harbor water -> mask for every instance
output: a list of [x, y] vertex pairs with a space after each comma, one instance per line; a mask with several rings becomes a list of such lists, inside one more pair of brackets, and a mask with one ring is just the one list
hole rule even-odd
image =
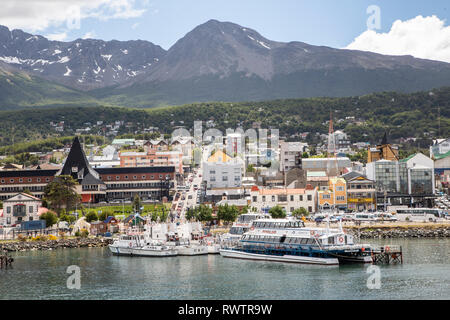
[[[333, 267], [228, 259], [216, 255], [157, 258], [113, 256], [107, 248], [60, 249], [52, 251], [42, 251], [20, 252], [12, 254], [14, 259], [13, 267], [0, 271], [0, 299], [100, 299], [129, 299], [133, 300], [152, 299], [211, 299], [228, 300], [247, 299], [251, 300], [266, 299], [282, 300], [286, 299], [303, 300], [330, 299], [348, 300], [357, 299], [450, 299], [450, 239], [400, 239], [398, 240], [367, 240], [366, 243], [399, 245], [403, 247], [404, 264], [400, 265], [380, 265], [380, 289], [369, 288], [368, 281], [372, 274], [367, 272], [369, 266], [357, 265], [344, 265]], [[78, 266], [80, 271], [80, 289], [69, 289], [67, 285], [68, 279], [73, 273], [67, 273], [68, 266]]]

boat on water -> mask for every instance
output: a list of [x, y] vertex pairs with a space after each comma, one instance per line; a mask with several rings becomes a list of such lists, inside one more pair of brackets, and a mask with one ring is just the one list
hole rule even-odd
[[270, 218], [270, 215], [267, 214], [249, 213], [247, 214], [243, 214], [238, 217], [237, 221], [233, 223], [228, 233], [222, 235], [221, 240], [223, 246], [229, 246], [236, 245], [241, 239], [243, 234], [249, 231], [251, 227], [254, 220]]
[[179, 255], [189, 256], [202, 255], [208, 254], [208, 248], [207, 244], [203, 240], [203, 231], [202, 226], [200, 222], [187, 222], [185, 223], [177, 224], [173, 224], [169, 225], [168, 239], [167, 244], [169, 246], [173, 246], [177, 251]]
[[345, 233], [342, 229], [318, 228], [312, 228], [306, 227], [303, 221], [287, 219], [258, 219], [253, 221], [250, 229], [242, 235], [237, 245], [233, 246], [226, 246], [221, 249], [220, 253], [223, 257], [256, 260], [284, 262], [325, 265], [338, 265], [344, 263], [372, 263], [371, 249], [370, 245], [363, 245], [355, 244], [352, 236]]
[[111, 252], [116, 255], [141, 256], [154, 257], [158, 257], [175, 256], [179, 253], [173, 248], [163, 245], [163, 243], [159, 241], [156, 241], [150, 238], [145, 234], [132, 234], [122, 235], [109, 246]]

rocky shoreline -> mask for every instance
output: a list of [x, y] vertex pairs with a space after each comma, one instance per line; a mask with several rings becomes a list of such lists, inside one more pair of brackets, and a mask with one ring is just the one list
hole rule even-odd
[[353, 235], [362, 239], [379, 239], [402, 238], [446, 238], [450, 237], [450, 226], [448, 227], [440, 227], [434, 228], [430, 227], [426, 228], [425, 227], [409, 228], [400, 227], [374, 228], [370, 228], [370, 227], [358, 229], [354, 228], [350, 229], [346, 229], [347, 232]]
[[30, 241], [24, 242], [20, 241], [3, 243], [0, 242], [0, 251], [4, 250], [8, 252], [29, 251], [42, 250], [53, 250], [63, 248], [74, 248], [97, 247], [104, 247], [112, 243], [112, 239], [94, 238], [75, 238], [71, 239], [61, 239], [57, 240], [37, 241]]

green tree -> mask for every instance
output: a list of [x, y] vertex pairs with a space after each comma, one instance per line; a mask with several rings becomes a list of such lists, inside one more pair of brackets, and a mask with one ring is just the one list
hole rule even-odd
[[197, 212], [196, 216], [197, 216], [198, 221], [204, 222], [211, 221], [212, 219], [212, 208], [209, 207], [205, 205], [200, 205], [195, 209]]
[[283, 208], [277, 205], [278, 206], [273, 207], [269, 209], [269, 214], [275, 219], [284, 218], [286, 217], [286, 213], [283, 209]]
[[44, 192], [44, 196], [48, 203], [50, 208], [56, 211], [59, 216], [64, 208], [68, 211], [69, 209], [73, 208], [76, 204], [80, 202], [80, 197], [77, 193], [75, 188], [78, 183], [72, 176], [68, 175], [62, 175], [57, 177], [45, 187]]
[[72, 224], [76, 220], [75, 216], [74, 216], [70, 214], [64, 214], [66, 215], [61, 215], [59, 220], [61, 221], [65, 221], [69, 223], [70, 224]]
[[113, 214], [106, 210], [102, 210], [102, 212], [98, 214], [98, 219], [99, 221], [103, 221], [107, 219], [108, 216], [112, 216]]
[[140, 198], [139, 195], [136, 194], [133, 199], [132, 208], [132, 209], [134, 212], [141, 213], [141, 211], [142, 203]]
[[298, 218], [302, 217], [306, 217], [310, 214], [309, 213], [306, 209], [302, 207], [302, 208], [295, 209], [292, 214], [293, 214], [294, 217]]
[[39, 162], [39, 157], [35, 155], [33, 155], [27, 152], [28, 153], [21, 153], [15, 156], [15, 162], [24, 166], [27, 167], [34, 165], [37, 165]]
[[195, 209], [189, 208], [186, 213], [185, 216], [188, 221], [197, 220], [196, 211]]
[[218, 207], [218, 211], [217, 215], [218, 219], [228, 223], [230, 222], [234, 222], [238, 216], [239, 212], [236, 206], [230, 206], [227, 204]]
[[85, 218], [87, 222], [98, 221], [98, 216], [96, 212], [94, 211], [90, 211], [86, 214]]
[[55, 213], [51, 211], [47, 211], [47, 212], [41, 215], [40, 218], [41, 220], [45, 220], [46, 222], [46, 227], [50, 227], [57, 223], [58, 219], [56, 214]]

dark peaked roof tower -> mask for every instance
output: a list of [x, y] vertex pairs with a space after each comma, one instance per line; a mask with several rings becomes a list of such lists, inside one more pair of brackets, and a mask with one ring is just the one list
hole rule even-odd
[[75, 137], [72, 146], [68, 155], [66, 159], [63, 168], [56, 175], [70, 175], [81, 184], [104, 184], [104, 182], [99, 179], [99, 174], [90, 166], [88, 161], [79, 141], [78, 137]]
[[383, 138], [381, 142], [381, 145], [385, 145], [389, 144], [388, 141], [387, 136], [387, 132], [385, 132]]

